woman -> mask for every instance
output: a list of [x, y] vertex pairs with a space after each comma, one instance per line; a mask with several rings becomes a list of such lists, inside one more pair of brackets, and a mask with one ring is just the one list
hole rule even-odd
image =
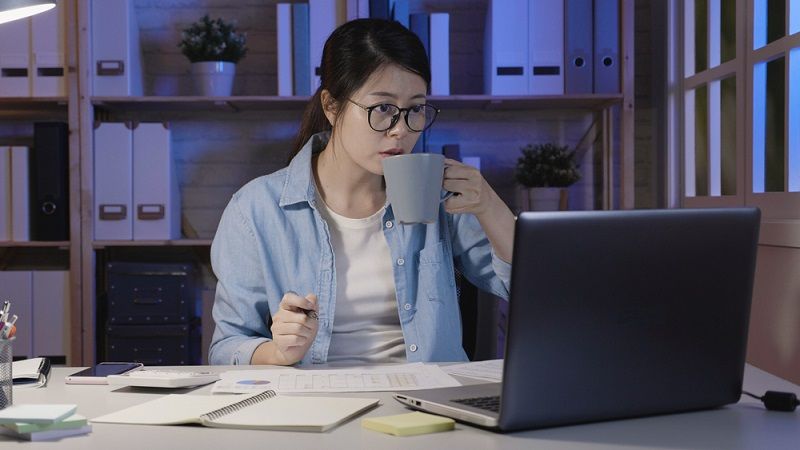
[[396, 22], [362, 18], [337, 27], [325, 44], [321, 67], [321, 85], [307, 107], [289, 167], [253, 180], [235, 194], [223, 214], [212, 247], [212, 265], [218, 280], [213, 314], [216, 324], [209, 358], [212, 364], [279, 364], [339, 362], [462, 361], [467, 357], [461, 346], [461, 328], [454, 279], [455, 267], [477, 286], [507, 299], [515, 217], [476, 169], [447, 159], [443, 188], [456, 194], [443, 203], [436, 224], [395, 225], [391, 205], [387, 205], [380, 160], [388, 156], [410, 152], [422, 132], [433, 123], [437, 111], [424, 103], [430, 82], [430, 69], [424, 47], [417, 36]]

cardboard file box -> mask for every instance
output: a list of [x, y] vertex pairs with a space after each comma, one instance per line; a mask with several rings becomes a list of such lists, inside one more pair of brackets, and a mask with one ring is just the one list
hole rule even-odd
[[5, 23], [0, 26], [0, 97], [27, 97], [31, 96], [30, 70], [30, 19], [22, 19]]
[[93, 96], [143, 96], [143, 72], [141, 66], [142, 57], [139, 42], [139, 31], [133, 0], [93, 0], [91, 4], [92, 32], [92, 68]]

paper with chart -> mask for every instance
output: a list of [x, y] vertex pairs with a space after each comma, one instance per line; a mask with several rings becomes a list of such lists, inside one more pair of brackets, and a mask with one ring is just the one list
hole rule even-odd
[[502, 358], [501, 359], [490, 360], [451, 365], [444, 366], [443, 369], [447, 374], [473, 378], [490, 381], [498, 382], [502, 382], [503, 362]]
[[281, 393], [316, 393], [398, 391], [460, 386], [459, 382], [445, 372], [438, 365], [427, 365], [419, 363], [385, 366], [345, 368], [341, 369], [298, 369], [294, 368], [272, 369], [238, 370], [223, 372], [220, 380], [216, 382], [212, 389], [212, 394], [221, 393], [249, 393], [271, 389]]

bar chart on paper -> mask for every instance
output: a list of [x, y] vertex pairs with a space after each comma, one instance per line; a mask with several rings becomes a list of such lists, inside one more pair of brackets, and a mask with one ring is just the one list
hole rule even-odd
[[361, 367], [342, 369], [279, 369], [227, 371], [221, 374], [221, 378], [212, 389], [212, 393], [244, 393], [270, 389], [280, 393], [313, 393], [387, 391], [397, 391], [459, 386], [458, 382], [437, 366], [415, 363], [375, 368]]

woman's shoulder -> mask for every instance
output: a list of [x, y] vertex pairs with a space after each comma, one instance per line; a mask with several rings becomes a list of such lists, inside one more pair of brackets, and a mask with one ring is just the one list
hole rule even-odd
[[232, 200], [239, 204], [239, 206], [248, 209], [255, 207], [268, 207], [268, 205], [273, 205], [277, 206], [285, 184], [287, 173], [287, 168], [283, 168], [272, 173], [260, 176], [248, 182], [233, 194]]

